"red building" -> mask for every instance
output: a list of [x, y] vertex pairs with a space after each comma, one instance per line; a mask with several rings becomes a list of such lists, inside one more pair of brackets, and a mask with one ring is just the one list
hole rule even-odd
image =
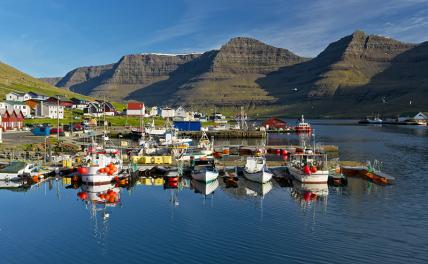
[[126, 114], [129, 116], [137, 116], [144, 115], [145, 113], [145, 108], [144, 103], [136, 102], [128, 102]]
[[286, 129], [287, 125], [288, 124], [284, 121], [280, 119], [276, 118], [271, 118], [264, 121], [262, 125], [268, 129]]
[[3, 130], [3, 131], [10, 130], [19, 130], [23, 128], [24, 119], [24, 115], [21, 111], [17, 112], [15, 110], [13, 111], [5, 110], [1, 112], [0, 111], [2, 124], [1, 126]]
[[59, 101], [59, 105], [67, 108], [71, 108], [73, 106], [74, 102], [65, 97], [61, 96], [55, 96], [53, 97], [49, 97], [46, 101], [54, 104], [58, 104], [58, 99]]

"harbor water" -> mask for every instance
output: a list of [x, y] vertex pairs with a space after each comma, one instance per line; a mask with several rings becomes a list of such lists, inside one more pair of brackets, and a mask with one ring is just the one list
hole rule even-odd
[[[345, 187], [327, 187], [324, 194], [310, 200], [299, 193], [303, 186], [284, 187], [276, 181], [263, 186], [239, 179], [237, 188], [229, 187], [221, 180], [209, 186], [193, 183], [189, 180], [183, 181], [179, 189], [166, 189], [158, 182], [148, 179], [130, 188], [119, 188], [120, 202], [112, 206], [88, 203], [79, 199], [78, 194], [84, 187], [74, 188], [62, 179], [47, 181], [28, 190], [0, 189], [0, 263], [210, 263], [428, 263], [428, 204], [427, 200], [428, 180], [428, 127], [400, 126], [356, 126], [355, 121], [309, 120], [315, 129], [318, 144], [330, 144], [339, 146], [341, 160], [363, 161], [376, 159], [382, 162], [384, 172], [396, 177], [396, 185], [380, 186], [361, 179], [351, 178]], [[299, 138], [295, 135], [274, 134], [269, 137], [267, 144], [296, 144]], [[216, 140], [216, 144], [243, 144], [239, 140], [228, 142]], [[247, 140], [246, 144], [259, 145], [265, 143]]]

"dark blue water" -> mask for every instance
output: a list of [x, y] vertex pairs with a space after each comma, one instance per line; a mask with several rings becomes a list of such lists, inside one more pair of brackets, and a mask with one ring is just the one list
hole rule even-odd
[[[428, 172], [428, 131], [426, 127], [389, 127], [357, 126], [350, 123], [327, 121], [313, 121], [319, 143], [339, 145], [341, 160], [381, 160], [384, 165], [384, 171], [396, 177], [396, 186], [380, 186], [358, 179], [350, 179], [347, 187], [329, 187], [327, 196], [308, 201], [295, 194], [296, 189], [281, 186], [275, 182], [263, 188], [240, 179], [238, 188], [227, 188], [222, 181], [214, 192], [206, 196], [195, 192], [195, 188], [186, 180], [179, 190], [171, 190], [155, 185], [137, 185], [129, 189], [120, 189], [120, 203], [113, 207], [98, 206], [99, 211], [94, 211], [92, 204], [79, 200], [76, 194], [80, 189], [66, 189], [67, 183], [61, 180], [44, 183], [24, 192], [0, 190], [0, 263], [230, 263], [428, 263], [428, 257]], [[293, 136], [275, 135], [270, 140], [286, 142], [296, 140]], [[109, 213], [109, 217], [104, 218], [105, 213]]]

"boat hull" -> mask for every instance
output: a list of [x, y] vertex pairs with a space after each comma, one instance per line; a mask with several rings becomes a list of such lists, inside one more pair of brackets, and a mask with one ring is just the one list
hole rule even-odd
[[322, 171], [320, 170], [315, 173], [307, 174], [303, 173], [303, 171], [299, 169], [292, 167], [288, 167], [290, 173], [294, 178], [300, 182], [310, 184], [316, 184], [327, 183], [328, 181], [329, 171]]
[[216, 180], [218, 177], [219, 173], [215, 171], [210, 171], [206, 170], [208, 171], [192, 172], [192, 178], [198, 181], [207, 183]]
[[247, 180], [259, 183], [265, 183], [269, 182], [272, 178], [273, 174], [271, 172], [263, 170], [258, 172], [254, 172], [252, 173], [244, 170], [244, 176]]

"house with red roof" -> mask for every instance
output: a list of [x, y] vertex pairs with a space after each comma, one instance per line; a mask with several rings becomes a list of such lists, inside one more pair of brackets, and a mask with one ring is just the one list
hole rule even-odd
[[21, 130], [23, 127], [24, 123], [24, 119], [25, 119], [23, 114], [22, 111], [11, 110], [7, 110], [4, 109], [0, 110], [0, 114], [2, 123], [2, 129], [3, 131], [12, 130]]
[[288, 124], [284, 121], [280, 119], [272, 117], [264, 121], [262, 125], [267, 129], [286, 129], [287, 125]]
[[145, 108], [144, 103], [138, 102], [129, 102], [127, 106], [126, 114], [129, 116], [138, 116], [145, 115]]

